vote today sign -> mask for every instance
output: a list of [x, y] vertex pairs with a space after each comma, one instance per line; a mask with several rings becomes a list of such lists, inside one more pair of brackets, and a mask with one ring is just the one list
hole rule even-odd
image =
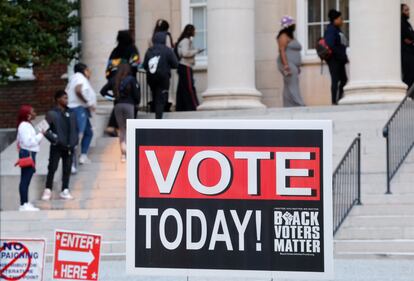
[[43, 276], [45, 257], [45, 253], [46, 241], [43, 239], [28, 239], [18, 238], [14, 239], [4, 238], [0, 238], [0, 280], [22, 280], [43, 281]]
[[53, 275], [54, 279], [86, 280], [98, 280], [100, 255], [100, 249], [102, 237], [96, 234], [82, 233], [78, 232], [57, 230], [55, 233], [55, 243], [54, 262]]
[[127, 272], [131, 274], [196, 276], [230, 276], [282, 278], [331, 278], [333, 273], [332, 194], [332, 135], [330, 121], [165, 120], [128, 120], [127, 233]]

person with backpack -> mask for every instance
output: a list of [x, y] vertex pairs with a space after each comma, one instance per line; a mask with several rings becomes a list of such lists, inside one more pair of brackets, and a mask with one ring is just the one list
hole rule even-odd
[[302, 46], [294, 36], [295, 26], [296, 28], [295, 20], [289, 16], [284, 16], [281, 21], [281, 29], [277, 36], [277, 41], [279, 49], [279, 56], [277, 61], [279, 70], [282, 74], [284, 83], [283, 94], [283, 107], [305, 106], [305, 104], [300, 93], [299, 78], [301, 63], [301, 54]]
[[205, 50], [194, 48], [192, 43], [192, 39], [195, 35], [195, 27], [191, 24], [186, 25], [175, 46], [174, 50], [176, 55], [179, 60], [179, 64], [177, 72], [179, 77], [176, 96], [176, 111], [192, 111], [196, 110], [199, 104], [195, 87], [194, 85], [193, 68], [192, 68], [195, 64], [195, 56]]
[[69, 191], [69, 183], [73, 156], [75, 147], [78, 143], [78, 133], [76, 115], [68, 107], [68, 94], [63, 90], [59, 90], [54, 94], [55, 107], [47, 112], [46, 119], [50, 127], [45, 134], [46, 138], [50, 141], [50, 148], [48, 170], [46, 181], [46, 185], [41, 199], [45, 201], [51, 200], [54, 176], [59, 164], [59, 161], [62, 160], [62, 191], [59, 195], [60, 199], [69, 200], [74, 198]]
[[346, 52], [348, 41], [344, 34], [342, 33], [341, 28], [343, 24], [342, 13], [334, 9], [329, 11], [328, 16], [330, 23], [327, 27], [324, 35], [324, 39], [331, 52], [329, 56], [326, 60], [328, 65], [331, 77], [331, 99], [333, 105], [337, 105], [339, 100], [343, 98], [344, 88], [348, 80], [345, 67], [348, 62], [348, 57]]
[[168, 100], [168, 94], [170, 85], [171, 69], [176, 69], [178, 66], [178, 60], [172, 49], [166, 46], [166, 40], [167, 34], [164, 32], [158, 32], [154, 34], [153, 41], [153, 46], [147, 50], [143, 64], [144, 69], [147, 71], [147, 81], [150, 87], [155, 108], [156, 119], [162, 119], [165, 105]]
[[414, 30], [409, 21], [410, 15], [410, 10], [408, 4], [401, 4], [401, 52], [402, 66], [403, 82], [410, 88], [414, 83]]
[[126, 162], [126, 125], [127, 119], [135, 119], [135, 109], [140, 101], [140, 88], [135, 76], [134, 76], [130, 65], [126, 63], [123, 63], [118, 66], [117, 74], [101, 89], [101, 95], [109, 95], [109, 91], [113, 92], [116, 103], [114, 110], [115, 115], [120, 131], [119, 135], [121, 154], [121, 162]]
[[[118, 66], [122, 63], [128, 63], [131, 67], [132, 76], [136, 77], [140, 63], [140, 56], [138, 48], [135, 46], [133, 37], [132, 36], [130, 30], [119, 30], [117, 36], [117, 45], [112, 51], [109, 57], [105, 74], [108, 81], [115, 76], [118, 69]], [[105, 133], [111, 136], [117, 136], [117, 129], [119, 129], [113, 109], [111, 113]], [[112, 99], [109, 96], [104, 97], [110, 100]], [[114, 107], [116, 102], [114, 99]], [[136, 110], [135, 113], [136, 116]]]

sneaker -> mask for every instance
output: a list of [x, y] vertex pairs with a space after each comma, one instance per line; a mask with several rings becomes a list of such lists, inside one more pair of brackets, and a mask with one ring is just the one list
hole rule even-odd
[[78, 173], [77, 172], [77, 169], [75, 165], [72, 165], [71, 169], [71, 173], [74, 174]]
[[64, 189], [59, 195], [61, 199], [68, 200], [72, 200], [73, 198], [74, 197], [70, 194], [69, 189]]
[[47, 188], [46, 187], [41, 198], [41, 200], [45, 201], [49, 201], [51, 199], [51, 195], [52, 195], [51, 189]]
[[126, 162], [126, 155], [122, 154], [121, 157], [121, 162], [124, 163]]
[[19, 211], [39, 211], [39, 208], [34, 207], [32, 204], [27, 202], [28, 203], [25, 203], [19, 207]]
[[87, 156], [86, 154], [81, 154], [81, 155], [79, 159], [79, 164], [87, 164], [91, 163], [91, 161]]

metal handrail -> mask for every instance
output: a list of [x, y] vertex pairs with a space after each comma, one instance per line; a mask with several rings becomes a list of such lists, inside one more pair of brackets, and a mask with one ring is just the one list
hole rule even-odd
[[359, 134], [353, 141], [345, 153], [334, 172], [333, 177], [333, 234], [335, 235], [355, 204], [356, 205], [361, 205], [361, 135]]
[[151, 112], [150, 111], [149, 104], [151, 95], [150, 92], [150, 88], [147, 82], [147, 74], [145, 70], [143, 69], [138, 69], [138, 73], [137, 74], [141, 92], [141, 104], [140, 108], [147, 113]]
[[400, 103], [387, 122], [383, 129], [383, 136], [386, 140], [387, 184], [386, 194], [391, 194], [391, 181], [398, 171], [414, 146], [414, 102], [411, 97], [414, 96], [414, 84], [408, 91], [406, 96]]

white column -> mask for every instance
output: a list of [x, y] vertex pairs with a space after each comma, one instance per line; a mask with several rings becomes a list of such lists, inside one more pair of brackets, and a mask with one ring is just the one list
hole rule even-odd
[[236, 109], [251, 108], [261, 108], [266, 107], [260, 102], [262, 94], [256, 90], [255, 83], [255, 24], [254, 13], [255, 5], [254, 0], [208, 0], [207, 8], [208, 18], [208, 88], [203, 94], [203, 103], [199, 106], [198, 110]]
[[368, 103], [397, 102], [404, 97], [406, 90], [406, 86], [401, 81], [400, 35], [400, 1], [390, 0], [362, 1], [363, 0], [350, 0], [350, 81], [345, 88], [345, 97], [338, 103], [343, 104]]
[[106, 64], [111, 51], [116, 45], [116, 37], [118, 31], [128, 29], [128, 0], [81, 0], [81, 24], [82, 46], [82, 61], [88, 65], [92, 71], [91, 83], [95, 91], [99, 91], [106, 81], [105, 74]]

